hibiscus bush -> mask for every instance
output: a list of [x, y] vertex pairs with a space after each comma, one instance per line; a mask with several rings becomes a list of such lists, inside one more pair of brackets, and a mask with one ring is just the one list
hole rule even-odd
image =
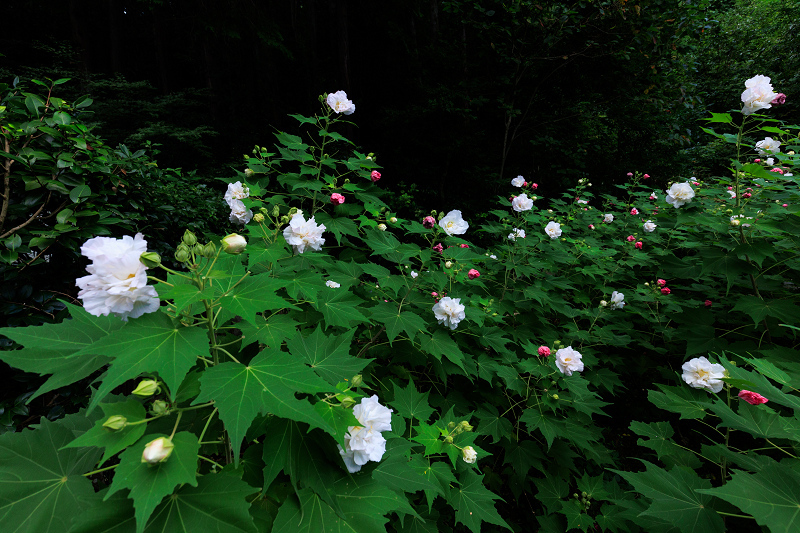
[[[92, 263], [78, 281], [83, 307], [66, 303], [72, 318], [60, 324], [0, 330], [19, 347], [0, 355], [10, 365], [50, 377], [34, 396], [78, 382], [87, 386], [85, 410], [0, 439], [0, 499], [4, 522], [19, 530], [51, 532], [141, 531], [510, 531], [719, 532], [759, 526], [787, 533], [798, 527], [800, 427], [796, 351], [799, 195], [794, 176], [798, 129], [758, 115], [778, 97], [760, 78], [743, 94], [744, 113], [715, 114], [709, 120], [739, 133], [708, 131], [735, 145], [741, 157], [730, 164], [730, 174], [702, 182], [686, 176], [671, 183], [633, 171], [618, 196], [595, 196], [585, 177], [561, 198], [539, 198], [536, 184], [516, 177], [479, 228], [454, 205], [415, 221], [403, 219], [382, 199], [392, 171], [381, 169], [374, 154], [363, 153], [336, 130], [356, 109], [343, 91], [321, 97], [322, 111], [313, 117], [297, 115], [298, 133], [277, 132], [274, 148], [256, 146], [224, 196], [237, 232], [205, 241], [188, 229], [176, 245], [174, 270], [147, 247], [146, 235], [90, 238], [80, 250]], [[774, 142], [757, 146], [748, 138], [767, 132]]]

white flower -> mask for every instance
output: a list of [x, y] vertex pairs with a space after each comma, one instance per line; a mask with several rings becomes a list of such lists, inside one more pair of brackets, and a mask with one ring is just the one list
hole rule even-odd
[[562, 232], [560, 224], [553, 221], [551, 221], [545, 226], [545, 231], [552, 239], [556, 239], [561, 236]]
[[573, 372], [580, 372], [584, 370], [584, 365], [582, 361], [582, 355], [571, 347], [567, 347], [557, 350], [555, 358], [556, 365], [561, 372], [567, 376], [571, 376]]
[[307, 222], [303, 216], [302, 212], [298, 211], [292, 218], [289, 224], [284, 230], [283, 235], [287, 243], [293, 246], [295, 254], [302, 254], [306, 247], [319, 251], [326, 240], [322, 236], [323, 231], [327, 228], [323, 225], [317, 225], [313, 216]]
[[411, 271], [410, 274], [411, 277], [415, 279], [418, 277], [418, 273], [415, 271]]
[[601, 300], [599, 304], [601, 308], [602, 307], [606, 307], [608, 304], [608, 302], [604, 300]]
[[745, 81], [746, 89], [741, 95], [741, 99], [744, 104], [742, 111], [743, 114], [748, 115], [760, 110], [770, 108], [772, 100], [777, 96], [770, 82], [770, 78], [762, 75], [758, 75]]
[[525, 238], [526, 234], [524, 230], [515, 228], [512, 233], [509, 234], [508, 237], [509, 240], [515, 240], [518, 238]]
[[624, 299], [624, 294], [616, 291], [613, 291], [611, 296], [610, 303], [608, 303], [608, 307], [612, 310], [617, 309], [621, 309], [625, 306]]
[[229, 203], [231, 208], [231, 212], [229, 218], [231, 222], [242, 224], [247, 224], [252, 219], [253, 215], [252, 211], [246, 208], [246, 207], [242, 201], [237, 199], [232, 199]]
[[533, 206], [533, 200], [528, 198], [526, 194], [522, 194], [515, 197], [512, 201], [512, 207], [514, 211], [520, 212], [530, 210]]
[[339, 451], [350, 473], [358, 472], [368, 461], [380, 461], [385, 452], [386, 440], [381, 434], [382, 431], [391, 431], [391, 410], [379, 404], [377, 394], [369, 398], [363, 398], [360, 404], [354, 407], [353, 414], [361, 425], [357, 426], [350, 426], [345, 437], [345, 449], [338, 445]]
[[339, 288], [340, 286], [340, 284], [331, 280], [327, 280], [325, 285], [331, 288]]
[[86, 268], [90, 275], [76, 279], [76, 285], [81, 289], [77, 297], [82, 298], [85, 310], [95, 316], [104, 316], [113, 314], [126, 321], [129, 317], [136, 318], [144, 314], [156, 311], [160, 306], [160, 301], [154, 288], [147, 285], [146, 267], [138, 259], [147, 250], [147, 244], [140, 233], [134, 237], [125, 236], [121, 239], [105, 237], [95, 237], [85, 242], [81, 249], [81, 253], [93, 262]]
[[579, 199], [578, 198], [577, 203], [582, 204], [588, 204], [588, 202], [587, 200], [583, 200]]
[[335, 112], [350, 115], [355, 111], [355, 106], [351, 100], [347, 99], [347, 94], [341, 90], [334, 93], [328, 94], [327, 99], [328, 104]]
[[439, 221], [440, 227], [449, 235], [461, 235], [465, 233], [469, 227], [469, 225], [462, 217], [460, 210], [452, 210]]
[[233, 209], [232, 200], [241, 200], [245, 198], [249, 197], [249, 191], [248, 187], [244, 185], [239, 181], [228, 184], [227, 190], [224, 196], [226, 203]]
[[614, 218], [613, 214], [609, 214], [604, 214], [604, 217], [603, 222], [605, 223], [609, 223], [613, 222]]
[[[496, 260], [497, 258], [497, 256], [493, 254], [489, 256], [491, 259]], [[524, 237], [524, 236], [523, 234], [523, 239]], [[524, 234], [524, 232], [522, 233]]]
[[768, 150], [770, 152], [776, 153], [780, 151], [779, 148], [781, 145], [780, 141], [774, 140], [770, 137], [766, 137], [765, 139], [756, 143], [756, 148], [759, 154], [763, 156], [767, 154]]
[[141, 462], [153, 465], [166, 461], [171, 454], [174, 448], [173, 442], [168, 437], [161, 437], [149, 442], [146, 446], [143, 452]]
[[743, 223], [738, 219], [743, 218], [747, 220], [751, 220], [754, 218], [752, 217], [745, 217], [744, 213], [739, 215], [735, 215], [730, 217], [730, 221], [732, 225], [737, 225], [741, 224], [742, 226], [746, 228], [752, 226], [748, 223]]
[[767, 158], [765, 162], [766, 162], [767, 165], [774, 165], [774, 158]]
[[381, 223], [382, 224], [378, 224], [377, 229], [381, 231], [386, 231], [387, 227], [386, 225]]
[[676, 208], [678, 208], [691, 201], [696, 194], [688, 182], [685, 183], [674, 183], [667, 191], [666, 202], [672, 205]]
[[465, 446], [462, 450], [462, 457], [465, 462], [469, 464], [474, 464], [477, 459], [477, 453], [472, 446]]
[[736, 198], [736, 193], [732, 190], [728, 190], [730, 191], [727, 191], [731, 198]]
[[725, 370], [723, 366], [719, 364], [713, 364], [705, 357], [698, 357], [690, 360], [682, 365], [683, 374], [682, 375], [683, 380], [693, 388], [703, 388], [711, 392], [717, 393], [721, 391], [723, 384], [721, 378], [725, 377]]
[[440, 301], [435, 304], [432, 309], [438, 322], [448, 327], [452, 330], [456, 329], [459, 322], [465, 318], [465, 306], [460, 303], [460, 298], [443, 297]]
[[649, 232], [647, 233], [652, 232], [656, 229], [657, 225], [651, 221], [649, 220], [643, 224], [643, 227], [644, 231]]
[[521, 176], [517, 176], [517, 177], [511, 180], [511, 185], [515, 187], [521, 187], [524, 185], [525, 181], [523, 177]]

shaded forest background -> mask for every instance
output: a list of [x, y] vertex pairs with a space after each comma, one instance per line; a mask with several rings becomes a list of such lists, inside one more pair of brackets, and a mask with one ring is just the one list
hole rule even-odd
[[797, 19], [800, 3], [793, 1], [674, 0], [518, 1], [389, 0], [375, 3], [350, 0], [223, 1], [87, 0], [12, 2], [5, 2], [6, 26], [0, 41], [2, 80], [73, 77], [63, 88], [62, 97], [92, 96], [93, 120], [109, 144], [124, 143], [133, 149], [157, 143], [159, 166], [196, 170], [197, 181], [229, 176], [254, 144], [271, 145], [275, 130], [295, 128], [287, 113], [313, 114], [320, 93], [345, 90], [356, 105], [355, 128], [346, 134], [365, 150], [377, 153], [388, 188], [403, 196], [399, 209], [461, 208], [476, 214], [518, 174], [539, 184], [542, 195], [553, 196], [582, 177], [589, 177], [602, 192], [633, 170], [650, 173], [659, 185], [675, 176], [704, 175], [719, 169], [721, 151], [698, 128], [708, 109], [721, 112], [738, 106], [744, 80], [756, 74], [771, 76], [775, 90], [789, 95], [788, 103], [770, 115], [797, 121], [793, 96], [800, 93]]

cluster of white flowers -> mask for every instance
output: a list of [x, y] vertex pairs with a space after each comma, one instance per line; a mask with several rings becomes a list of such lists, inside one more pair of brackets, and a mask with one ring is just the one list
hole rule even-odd
[[573, 372], [580, 372], [584, 370], [584, 365], [582, 361], [582, 355], [577, 351], [570, 347], [566, 347], [556, 351], [555, 360], [557, 368], [564, 374], [568, 376], [571, 376]]
[[288, 225], [284, 230], [283, 235], [287, 243], [293, 247], [295, 254], [302, 254], [308, 246], [313, 250], [319, 251], [326, 240], [322, 236], [323, 231], [326, 229], [325, 225], [317, 225], [313, 216], [307, 221], [304, 219], [302, 211], [298, 210], [292, 217]]
[[743, 114], [748, 115], [760, 110], [770, 108], [772, 102], [778, 95], [774, 92], [769, 78], [762, 75], [758, 75], [745, 81], [746, 90], [741, 94], [741, 99], [744, 104], [742, 111]]
[[533, 199], [528, 198], [526, 194], [522, 194], [515, 197], [512, 201], [512, 206], [513, 210], [519, 212], [526, 211], [532, 209], [533, 205]]
[[654, 231], [656, 229], [657, 225], [650, 220], [647, 220], [643, 225], [643, 227], [644, 231], [649, 233]]
[[546, 225], [545, 230], [546, 234], [552, 238], [550, 239], [556, 239], [562, 235], [562, 232], [560, 224], [553, 221], [551, 221]]
[[522, 187], [525, 183], [524, 177], [520, 175], [515, 178], [511, 180], [511, 185], [515, 187]]
[[249, 197], [249, 189], [239, 181], [229, 184], [224, 199], [231, 209], [230, 217], [229, 218], [231, 222], [242, 224], [246, 224], [252, 219], [253, 215], [252, 211], [246, 208], [241, 199]]
[[608, 304], [608, 308], [612, 310], [617, 309], [621, 309], [625, 306], [624, 299], [624, 294], [613, 290], [610, 301]]
[[671, 185], [670, 189], [666, 190], [667, 195], [666, 198], [666, 202], [672, 205], [676, 208], [678, 208], [690, 202], [694, 198], [695, 193], [688, 181], [687, 182], [685, 183], [675, 183]]
[[509, 240], [515, 240], [518, 238], [525, 238], [526, 234], [524, 230], [515, 228], [512, 233], [509, 234], [508, 237]]
[[439, 221], [439, 226], [449, 235], [461, 235], [465, 233], [469, 227], [469, 225], [463, 218], [460, 210], [452, 210]]
[[93, 262], [86, 268], [90, 275], [76, 279], [76, 283], [80, 290], [78, 296], [83, 300], [84, 308], [93, 316], [104, 316], [112, 314], [126, 320], [130, 317], [136, 318], [144, 314], [156, 311], [161, 304], [154, 287], [147, 285], [146, 267], [140, 261], [140, 256], [147, 251], [147, 243], [139, 233], [134, 237], [125, 236], [121, 239], [105, 237], [95, 237], [85, 242], [81, 249], [81, 253]]
[[339, 452], [349, 472], [354, 473], [360, 471], [361, 467], [369, 461], [380, 461], [385, 451], [386, 441], [380, 432], [391, 431], [391, 409], [381, 405], [376, 394], [368, 398], [363, 398], [360, 404], [354, 407], [353, 414], [361, 426], [350, 426], [345, 437], [345, 449], [338, 445]]
[[347, 98], [346, 92], [341, 90], [334, 93], [328, 94], [326, 101], [329, 106], [336, 112], [346, 115], [352, 114], [355, 110], [355, 106], [352, 101]]
[[779, 148], [781, 145], [780, 141], [775, 140], [770, 137], [766, 137], [765, 139], [756, 143], [756, 148], [759, 154], [763, 156], [769, 152], [776, 153], [780, 152]]
[[719, 364], [713, 364], [705, 357], [698, 357], [690, 360], [682, 365], [683, 374], [682, 375], [683, 380], [693, 388], [702, 388], [714, 393], [720, 392], [723, 386], [721, 378], [725, 377], [725, 370], [723, 366]]
[[440, 301], [435, 304], [432, 309], [438, 322], [448, 327], [452, 330], [456, 329], [460, 321], [465, 318], [465, 306], [460, 303], [460, 298], [443, 297]]

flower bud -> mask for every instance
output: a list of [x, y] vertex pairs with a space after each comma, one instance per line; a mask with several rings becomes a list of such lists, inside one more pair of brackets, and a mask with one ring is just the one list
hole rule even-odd
[[606, 307], [608, 304], [608, 302], [604, 300], [601, 300], [600, 303], [600, 307]]
[[244, 170], [244, 173], [247, 178], [252, 177], [255, 173], [252, 169], [248, 168]]
[[559, 395], [557, 394], [553, 394], [552, 397], [554, 400], [558, 400], [559, 399]]
[[203, 257], [209, 258], [213, 258], [216, 254], [216, 246], [213, 242], [209, 242], [203, 247], [203, 251], [202, 253]]
[[234, 255], [238, 255], [245, 250], [247, 243], [245, 238], [235, 233], [232, 233], [223, 238], [221, 242], [222, 250], [226, 253]]
[[260, 213], [255, 213], [253, 216], [253, 221], [260, 224], [264, 222], [265, 218], [264, 214]]
[[455, 428], [456, 425], [454, 421], [453, 423], [452, 421], [448, 423], [447, 428], [451, 430]]
[[197, 239], [194, 233], [190, 231], [187, 229], [184, 234], [182, 238], [182, 242], [188, 246], [192, 246], [196, 244], [197, 243]]
[[173, 442], [168, 437], [161, 437], [149, 442], [144, 449], [141, 462], [153, 465], [166, 461], [171, 454], [174, 448]]
[[436, 223], [434, 216], [426, 216], [423, 220], [422, 224], [426, 229], [430, 229], [433, 228]]
[[451, 444], [453, 443], [453, 437], [448, 435], [445, 439], [444, 439], [446, 443]]
[[449, 268], [448, 269], [452, 267], [452, 262], [450, 261], [446, 261], [445, 266], [445, 268]]
[[177, 261], [183, 263], [189, 260], [189, 249], [185, 245], [181, 244], [177, 249], [174, 256]]
[[377, 229], [379, 229], [381, 231], [386, 231], [387, 227], [385, 224], [381, 223], [382, 224], [378, 224]]
[[197, 243], [192, 248], [193, 253], [197, 256], [202, 256], [204, 252], [204, 245]]
[[340, 400], [342, 405], [343, 406], [347, 408], [351, 408], [356, 405], [357, 402], [350, 396], [345, 396]]
[[393, 224], [397, 223], [397, 220], [399, 220], [395, 217], [391, 217], [389, 220], [389, 222]]
[[361, 374], [359, 374], [352, 377], [351, 382], [351, 386], [354, 387], [360, 387], [363, 383], [363, 378]]
[[277, 218], [280, 214], [280, 207], [277, 205], [276, 204], [273, 208], [272, 215], [273, 217]]
[[734, 219], [730, 221], [730, 224], [733, 226], [738, 226], [740, 225], [740, 221], [738, 219]]
[[112, 415], [103, 423], [103, 427], [111, 431], [117, 431], [122, 429], [127, 425], [127, 421], [126, 417], [119, 415]]
[[161, 263], [161, 259], [158, 253], [152, 252], [143, 252], [140, 257], [140, 262], [148, 268], [153, 268], [158, 267]]
[[474, 269], [470, 269], [468, 273], [468, 278], [470, 279], [474, 279], [480, 277], [480, 273], [478, 270]]
[[161, 415], [165, 414], [168, 410], [168, 405], [165, 401], [161, 400], [157, 400], [153, 402], [151, 409], [152, 413], [156, 415]]
[[462, 421], [459, 425], [462, 430], [466, 432], [470, 432], [474, 430], [474, 426], [470, 425], [467, 421]]
[[132, 393], [137, 396], [144, 398], [146, 398], [158, 393], [160, 391], [160, 387], [158, 382], [154, 380], [146, 379], [148, 380], [142, 380], [137, 386]]
[[475, 464], [477, 457], [477, 453], [472, 446], [467, 446], [462, 449], [462, 457], [465, 462], [469, 464]]

